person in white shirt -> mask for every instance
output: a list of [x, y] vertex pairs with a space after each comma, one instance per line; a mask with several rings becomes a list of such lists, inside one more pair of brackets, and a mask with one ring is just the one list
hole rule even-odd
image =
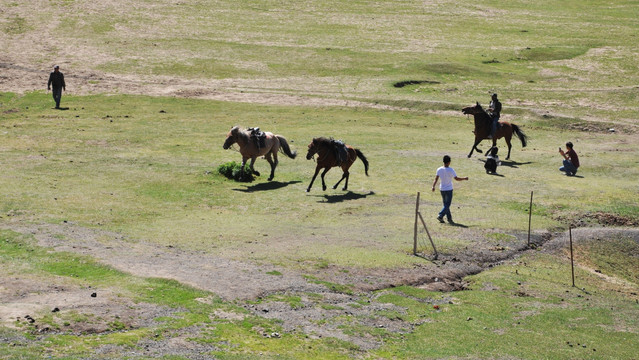
[[450, 167], [451, 160], [450, 156], [446, 155], [443, 158], [444, 166], [437, 169], [435, 178], [432, 187], [432, 191], [435, 192], [435, 187], [439, 179], [441, 178], [440, 189], [443, 203], [443, 207], [437, 216], [437, 220], [442, 223], [444, 222], [443, 217], [446, 216], [449, 223], [453, 223], [452, 214], [451, 216], [450, 207], [452, 202], [453, 192], [453, 185], [452, 180], [454, 179], [458, 181], [468, 180], [468, 177], [458, 177], [454, 169]]

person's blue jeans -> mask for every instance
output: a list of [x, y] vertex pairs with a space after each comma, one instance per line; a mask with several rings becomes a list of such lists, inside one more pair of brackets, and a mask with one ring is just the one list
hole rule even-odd
[[559, 168], [560, 171], [565, 172], [566, 172], [567, 175], [573, 175], [577, 172], [577, 168], [568, 160], [564, 159], [563, 162], [563, 166]]
[[450, 206], [452, 202], [453, 194], [453, 190], [449, 190], [447, 191], [440, 191], [441, 193], [443, 203], [443, 207], [439, 213], [438, 217], [442, 219], [445, 215], [450, 222], [452, 220], [452, 216], [450, 210]]
[[499, 119], [499, 117], [495, 117], [492, 122], [491, 125], [491, 137], [494, 137], [496, 132], [497, 127]]

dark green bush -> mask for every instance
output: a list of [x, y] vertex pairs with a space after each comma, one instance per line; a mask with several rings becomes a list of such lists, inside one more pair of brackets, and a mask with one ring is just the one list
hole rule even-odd
[[245, 166], [243, 178], [240, 178], [241, 172], [241, 164], [234, 161], [232, 161], [218, 166], [217, 171], [222, 175], [228, 178], [236, 181], [245, 182], [252, 182], [255, 178], [251, 172], [248, 162]]

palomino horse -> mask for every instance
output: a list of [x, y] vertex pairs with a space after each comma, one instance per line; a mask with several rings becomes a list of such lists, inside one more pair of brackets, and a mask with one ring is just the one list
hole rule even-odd
[[236, 142], [239, 146], [242, 157], [242, 173], [246, 163], [249, 158], [251, 159], [250, 165], [250, 169], [253, 174], [260, 176], [259, 172], [255, 171], [253, 167], [256, 158], [260, 156], [264, 156], [271, 166], [271, 171], [269, 181], [273, 179], [275, 169], [278, 163], [277, 152], [281, 151], [286, 155], [292, 159], [296, 158], [297, 152], [292, 152], [285, 138], [280, 135], [275, 135], [270, 132], [265, 132], [266, 138], [263, 146], [258, 146], [252, 137], [250, 131], [242, 129], [238, 126], [234, 126], [228, 134], [223, 146], [224, 149], [227, 149]]
[[[348, 145], [341, 145], [332, 139], [323, 137], [314, 138], [308, 146], [308, 152], [306, 156], [308, 161], [316, 154], [318, 155], [316, 168], [312, 179], [306, 191], [310, 192], [312, 186], [321, 168], [325, 169], [321, 175], [323, 191], [327, 188], [324, 180], [325, 174], [329, 171], [331, 167], [340, 166], [343, 172], [341, 179], [332, 188], [336, 189], [340, 182], [345, 179], [345, 184], [342, 190], [347, 190], [349, 177], [349, 169], [356, 159], [360, 158], [364, 164], [365, 168], [365, 173], [368, 177], [368, 169], [369, 165], [368, 161], [360, 150]], [[340, 162], [338, 153], [339, 151], [338, 146], [345, 146], [347, 150], [345, 159]]]
[[[489, 137], [491, 130], [491, 125], [492, 119], [488, 113], [484, 110], [478, 102], [477, 102], [475, 106], [464, 107], [461, 111], [465, 114], [472, 114], [474, 117], [474, 129], [475, 139], [474, 144], [468, 156], [470, 158], [474, 150], [477, 150], [480, 154], [482, 151], [476, 147], [481, 141]], [[492, 139], [492, 147], [496, 146], [497, 139], [504, 137], [508, 147], [508, 152], [506, 160], [510, 158], [511, 147], [511, 140], [513, 133], [519, 138], [522, 143], [522, 147], [526, 147], [527, 143], [527, 137], [517, 125], [500, 121], [499, 126], [495, 133], [495, 135]]]

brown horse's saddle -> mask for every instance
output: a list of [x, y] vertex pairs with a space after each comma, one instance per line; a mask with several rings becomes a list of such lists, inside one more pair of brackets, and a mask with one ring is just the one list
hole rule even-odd
[[250, 132], [250, 136], [254, 143], [258, 149], [261, 148], [265, 147], [266, 139], [266, 134], [262, 131], [261, 131], [259, 127], [252, 127], [254, 128], [250, 128], [246, 129]]
[[348, 150], [344, 142], [340, 140], [336, 140], [332, 139], [331, 142], [334, 151], [337, 164], [337, 166], [339, 166], [344, 162], [348, 160]]

